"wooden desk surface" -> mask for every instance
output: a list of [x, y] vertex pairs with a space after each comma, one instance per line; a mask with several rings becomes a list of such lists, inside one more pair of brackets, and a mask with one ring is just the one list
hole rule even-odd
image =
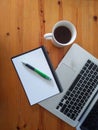
[[43, 44], [47, 49], [53, 65], [55, 69], [64, 55], [70, 47], [69, 46], [62, 48], [57, 48], [49, 41], [44, 40], [43, 34], [47, 32], [51, 32], [53, 26], [58, 20], [65, 19], [70, 21], [76, 26], [78, 34], [75, 42], [76, 42], [91, 53], [98, 58], [98, 0], [0, 0], [0, 130], [76, 130], [70, 126], [59, 119], [41, 107], [37, 104], [33, 106], [30, 106], [20, 82], [13, 67], [10, 59], [11, 57], [21, 53], [35, 48]]

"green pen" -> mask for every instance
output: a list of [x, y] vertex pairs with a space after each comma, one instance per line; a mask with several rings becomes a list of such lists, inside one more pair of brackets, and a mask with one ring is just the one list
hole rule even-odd
[[38, 74], [42, 77], [48, 80], [51, 80], [51, 78], [47, 75], [42, 72], [34, 67], [26, 63], [22, 62], [25, 66], [32, 70]]

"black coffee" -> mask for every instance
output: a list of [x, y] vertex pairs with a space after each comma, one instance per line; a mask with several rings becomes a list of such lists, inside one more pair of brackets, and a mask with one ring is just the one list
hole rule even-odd
[[54, 32], [54, 36], [57, 41], [63, 44], [64, 44], [70, 41], [71, 37], [71, 33], [69, 29], [68, 28], [64, 26], [59, 26], [61, 27], [57, 27]]

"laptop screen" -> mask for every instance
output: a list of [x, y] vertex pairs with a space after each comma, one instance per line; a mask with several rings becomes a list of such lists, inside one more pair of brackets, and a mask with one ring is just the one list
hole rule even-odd
[[98, 130], [98, 100], [97, 100], [94, 106], [84, 121], [81, 126], [80, 125], [81, 130]]

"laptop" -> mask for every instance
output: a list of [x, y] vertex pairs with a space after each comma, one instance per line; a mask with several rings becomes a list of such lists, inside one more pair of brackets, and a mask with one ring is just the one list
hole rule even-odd
[[[98, 98], [98, 60], [92, 55], [84, 49], [77, 44], [75, 42], [71, 47], [67, 53], [63, 58], [59, 64], [56, 70], [57, 75], [61, 84], [63, 91], [59, 94], [55, 96], [45, 100], [39, 103], [40, 105], [56, 116], [65, 122], [74, 127], [76, 127], [77, 130], [85, 130], [81, 128], [81, 126], [83, 122], [84, 121], [96, 102]], [[84, 129], [87, 130], [89, 129]]]

